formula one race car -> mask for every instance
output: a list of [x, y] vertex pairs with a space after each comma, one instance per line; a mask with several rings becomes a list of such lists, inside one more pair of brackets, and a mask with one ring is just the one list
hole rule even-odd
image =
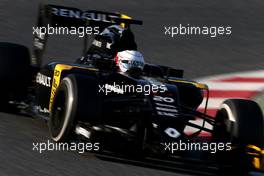
[[[209, 91], [206, 85], [189, 80], [183, 79], [183, 70], [176, 69], [166, 66], [146, 64], [140, 60], [132, 60], [122, 53], [130, 54], [132, 58], [138, 57], [142, 59], [143, 56], [139, 54], [135, 40], [130, 28], [131, 24], [142, 24], [140, 20], [135, 20], [123, 14], [98, 11], [83, 11], [73, 8], [51, 5], [45, 5], [40, 7], [38, 22], [39, 31], [35, 32], [34, 39], [33, 57], [30, 57], [28, 48], [17, 44], [7, 43], [0, 43], [0, 80], [2, 84], [0, 88], [0, 105], [1, 111], [7, 111], [13, 113], [25, 113], [34, 116], [38, 116], [47, 120], [51, 138], [57, 142], [67, 142], [80, 138], [93, 142], [100, 142], [100, 149], [122, 153], [132, 150], [143, 157], [148, 156], [172, 158], [176, 156], [198, 158], [206, 162], [216, 163], [223, 168], [231, 166], [238, 176], [250, 171], [264, 171], [264, 119], [260, 108], [253, 100], [231, 99], [225, 101], [218, 111], [216, 117], [211, 117], [196, 110], [203, 101], [208, 103]], [[71, 27], [91, 27], [96, 30], [93, 43], [87, 50], [87, 44], [88, 33], [84, 37], [84, 51], [83, 56], [72, 63], [54, 62], [41, 66], [42, 55], [46, 45], [48, 34], [39, 32], [47, 26], [61, 26], [65, 29]], [[180, 147], [180, 143], [186, 146], [205, 144], [209, 147], [216, 143], [219, 148], [216, 152], [204, 151], [194, 151], [201, 154], [193, 154], [193, 151], [183, 151], [176, 147]], [[199, 130], [191, 134], [184, 132], [186, 127], [192, 127]], [[199, 137], [200, 132], [208, 132], [212, 136], [206, 139]], [[204, 122], [202, 126], [191, 122], [196, 119], [202, 119]], [[125, 71], [121, 71], [117, 63], [124, 64]], [[210, 124], [213, 128], [206, 128], [205, 123]]]

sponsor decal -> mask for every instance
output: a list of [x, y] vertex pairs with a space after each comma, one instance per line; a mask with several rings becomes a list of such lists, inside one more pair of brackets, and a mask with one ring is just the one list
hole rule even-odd
[[40, 73], [38, 73], [36, 77], [36, 83], [37, 83], [46, 87], [51, 87], [51, 77], [49, 77]]
[[35, 38], [34, 41], [34, 43], [33, 43], [36, 48], [41, 50], [44, 49], [44, 42], [39, 39], [40, 38]]
[[84, 11], [84, 12], [80, 10], [76, 9], [68, 9], [64, 8], [52, 7], [52, 14], [57, 16], [64, 17], [72, 18], [83, 19], [98, 21], [100, 21], [110, 23], [115, 23], [115, 21], [113, 19], [118, 17], [118, 15], [109, 15], [101, 13], [96, 13], [89, 11]]
[[176, 129], [172, 128], [167, 128], [164, 132], [169, 136], [173, 138], [177, 138], [181, 135]]
[[36, 109], [41, 113], [49, 113], [49, 110], [46, 108], [42, 108], [41, 106], [37, 106]]
[[178, 111], [175, 105], [174, 106], [175, 101], [174, 99], [170, 97], [154, 96], [153, 99], [156, 106], [156, 111], [158, 115], [163, 116], [173, 117], [177, 117], [178, 113]]
[[68, 70], [72, 69], [72, 66], [65, 65], [59, 64], [57, 65], [56, 66], [54, 72], [52, 87], [51, 92], [49, 107], [49, 111], [51, 111], [52, 104], [53, 104], [56, 91], [60, 83], [61, 79], [61, 72], [64, 70]]
[[75, 66], [65, 65], [61, 64], [57, 64], [54, 70], [53, 80], [52, 85], [50, 98], [49, 107], [49, 113], [51, 110], [51, 108], [54, 101], [55, 94], [57, 89], [60, 84], [61, 78], [61, 73], [65, 70], [71, 70], [73, 68], [83, 69], [93, 71], [97, 71], [97, 69], [93, 68], [86, 68]]
[[102, 42], [99, 41], [95, 39], [92, 43], [94, 45], [101, 48], [102, 46]]

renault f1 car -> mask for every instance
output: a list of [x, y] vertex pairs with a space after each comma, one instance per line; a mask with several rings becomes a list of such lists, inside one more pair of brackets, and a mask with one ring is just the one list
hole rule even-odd
[[[99, 142], [102, 150], [122, 151], [133, 150], [143, 156], [147, 155], [163, 157], [197, 157], [201, 160], [235, 168], [237, 175], [250, 171], [264, 171], [264, 120], [261, 110], [255, 102], [250, 100], [234, 99], [226, 100], [218, 110], [216, 117], [212, 117], [198, 111], [197, 109], [204, 99], [207, 105], [209, 94], [208, 87], [203, 84], [183, 78], [183, 70], [176, 69], [166, 66], [146, 64], [143, 70], [133, 70], [126, 74], [117, 71], [113, 58], [117, 51], [128, 49], [137, 49], [131, 29], [131, 24], [142, 24], [142, 21], [135, 20], [123, 14], [98, 11], [84, 11], [74, 8], [51, 5], [45, 5], [40, 7], [37, 27], [56, 26], [68, 27], [73, 26], [77, 27], [84, 26], [97, 26], [100, 32], [112, 25], [119, 25], [126, 31], [118, 38], [116, 43], [96, 34], [92, 46], [87, 50], [87, 34], [84, 38], [84, 52], [81, 58], [71, 63], [61, 62], [52, 62], [42, 67], [41, 60], [47, 41], [48, 33], [41, 35], [37, 32], [34, 36], [34, 46], [32, 56], [30, 56], [29, 51], [26, 47], [11, 43], [0, 43], [0, 79], [1, 83], [0, 92], [1, 97], [0, 102], [2, 111], [21, 113], [26, 113], [32, 116], [38, 116], [47, 120], [51, 138], [57, 142], [66, 142], [81, 136], [88, 141]], [[178, 143], [201, 143], [205, 140], [199, 137], [200, 132], [207, 132], [211, 134], [208, 144], [221, 143], [224, 151], [218, 151], [214, 153], [204, 152], [200, 155], [174, 150], [173, 146]], [[157, 85], [156, 91], [150, 90], [147, 95], [145, 91], [126, 91], [121, 87], [115, 85], [128, 85], [132, 87], [147, 87], [152, 88]], [[185, 133], [185, 127], [192, 127], [199, 130], [191, 134]], [[192, 123], [196, 118], [204, 121], [202, 126]], [[206, 128], [205, 123], [210, 124], [213, 128]], [[97, 55], [91, 59], [91, 55]]]

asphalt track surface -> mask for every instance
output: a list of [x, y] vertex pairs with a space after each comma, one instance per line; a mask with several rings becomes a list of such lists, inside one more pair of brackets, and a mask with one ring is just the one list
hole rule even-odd
[[[264, 24], [264, 2], [260, 0], [205, 0], [201, 1], [193, 0], [166, 0], [160, 1], [148, 0], [134, 1], [84, 0], [64, 1], [60, 0], [54, 1], [26, 0], [0, 0], [0, 41], [7, 41], [23, 44], [31, 48], [32, 34], [32, 28], [36, 21], [37, 9], [39, 2], [65, 5], [85, 9], [92, 9], [123, 12], [144, 21], [144, 26], [133, 27], [139, 47], [148, 62], [163, 64], [186, 70], [186, 77], [193, 78], [237, 71], [262, 69], [264, 65]], [[66, 176], [77, 175], [147, 175], [158, 176], [181, 175], [174, 172], [160, 170], [101, 160], [88, 153], [83, 155], [73, 152], [47, 152], [42, 154], [32, 151], [32, 142], [44, 142], [49, 139], [47, 127], [43, 121], [30, 118], [0, 113], [0, 176], [17, 176], [62, 175]], [[164, 35], [164, 25], [170, 25], [175, 26], [180, 24], [186, 24], [212, 26], [232, 26], [232, 35], [213, 39], [209, 37], [196, 37], [190, 36], [177, 38], [170, 38]], [[72, 61], [81, 54], [81, 43], [78, 37], [50, 37], [45, 62], [52, 60], [63, 60]]]

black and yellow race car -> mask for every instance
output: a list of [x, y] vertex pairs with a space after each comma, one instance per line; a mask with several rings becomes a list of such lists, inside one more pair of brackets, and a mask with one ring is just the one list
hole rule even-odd
[[[250, 172], [260, 172], [264, 170], [264, 120], [260, 107], [252, 100], [232, 99], [226, 100], [218, 110], [216, 117], [211, 117], [196, 110], [205, 98], [208, 103], [209, 91], [206, 85], [183, 78], [183, 70], [176, 69], [162, 65], [145, 64], [143, 70], [135, 69], [127, 73], [121, 73], [117, 70], [114, 58], [117, 52], [125, 50], [137, 50], [137, 46], [130, 28], [131, 24], [142, 24], [142, 21], [135, 20], [123, 14], [98, 11], [84, 11], [74, 8], [51, 5], [41, 5], [39, 11], [38, 24], [39, 29], [49, 26], [60, 27], [91, 27], [95, 29], [94, 40], [91, 46], [87, 47], [88, 33], [84, 37], [84, 51], [81, 58], [77, 59], [71, 63], [61, 62], [53, 62], [43, 66], [41, 62], [47, 41], [48, 33], [41, 34], [36, 30], [34, 37], [34, 47], [31, 57], [29, 50], [24, 46], [11, 43], [0, 42], [0, 110], [12, 113], [25, 113], [34, 117], [41, 117], [47, 120], [51, 138], [57, 142], [66, 142], [80, 138], [93, 142], [100, 142], [101, 151], [111, 151], [128, 154], [132, 151], [141, 156], [150, 156], [172, 158], [178, 157], [193, 158], [219, 166], [218, 173], [224, 175], [225, 169], [230, 168], [238, 175]], [[205, 140], [208, 145], [215, 144], [221, 144], [220, 151], [210, 152], [210, 150], [198, 151], [196, 147], [195, 152], [187, 150], [183, 151], [175, 148], [176, 144], [183, 143], [189, 146], [193, 144], [197, 145], [205, 143], [204, 139], [200, 138], [199, 134], [204, 131], [210, 133], [211, 137]], [[118, 25], [125, 30], [116, 37], [101, 35], [104, 30], [113, 25]], [[115, 85], [128, 85], [134, 87], [145, 87], [152, 88], [157, 85], [156, 91], [150, 90], [147, 94], [143, 91], [126, 91], [121, 87]], [[193, 127], [199, 130], [191, 134], [186, 134], [183, 130], [187, 127]], [[204, 121], [202, 126], [191, 122], [191, 121], [198, 118]], [[205, 123], [211, 124], [212, 129], [206, 127]]]

